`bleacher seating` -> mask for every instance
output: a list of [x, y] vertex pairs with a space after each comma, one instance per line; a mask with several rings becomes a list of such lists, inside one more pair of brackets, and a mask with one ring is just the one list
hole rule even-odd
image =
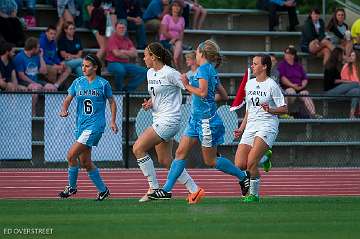
[[[322, 98], [314, 101], [320, 114], [326, 113], [326, 117], [331, 119], [298, 119], [281, 120], [280, 134], [274, 147], [274, 166], [353, 166], [354, 162], [353, 158], [360, 153], [360, 120], [352, 120], [346, 119], [348, 112], [348, 102], [337, 101], [326, 104]], [[260, 52], [271, 52], [279, 57], [283, 56], [283, 49], [290, 44], [294, 45], [298, 48], [300, 37], [300, 32], [267, 32], [267, 13], [259, 10], [240, 9], [236, 10], [224, 9], [209, 9], [205, 26], [205, 30], [185, 30], [185, 43], [195, 45], [208, 38], [213, 38], [219, 43], [226, 60], [224, 64], [219, 70], [222, 82], [230, 93], [235, 93], [251, 56]], [[310, 81], [309, 88], [312, 92], [321, 92], [323, 87], [322, 74], [323, 70], [321, 60], [300, 52], [299, 57], [307, 70]], [[38, 5], [36, 16], [40, 27], [30, 28], [26, 31], [27, 36], [37, 36], [45, 29], [48, 24], [55, 24], [57, 20], [55, 8], [47, 5]], [[43, 139], [44, 117], [33, 117], [33, 141], [34, 157], [40, 162], [43, 155]], [[130, 116], [130, 140], [132, 144], [136, 138], [135, 129], [135, 118], [140, 108], [143, 96], [131, 99]], [[81, 36], [86, 52], [95, 52], [97, 48], [95, 39], [89, 30], [84, 28], [76, 29]], [[220, 151], [231, 158], [235, 156], [236, 142], [221, 147]], [[198, 160], [190, 166], [203, 166], [202, 161]], [[154, 33], [149, 33], [149, 42], [156, 38]], [[135, 162], [131, 153], [129, 162]], [[142, 60], [142, 51], [139, 51], [139, 59]], [[145, 86], [139, 90], [145, 92]], [[131, 39], [135, 35], [130, 32]], [[306, 16], [300, 16], [301, 20]], [[341, 117], [344, 119], [333, 119]]]

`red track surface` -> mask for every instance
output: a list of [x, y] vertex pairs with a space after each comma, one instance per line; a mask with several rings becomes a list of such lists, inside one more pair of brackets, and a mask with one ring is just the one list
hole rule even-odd
[[[262, 175], [260, 193], [264, 196], [360, 196], [360, 168], [342, 168], [320, 169], [316, 168], [288, 169], [272, 169], [270, 173]], [[24, 199], [57, 198], [57, 194], [67, 185], [67, 172], [64, 170], [11, 170], [0, 170], [0, 198], [19, 198]], [[105, 182], [110, 189], [112, 198], [139, 198], [148, 190], [147, 182], [139, 169], [120, 169], [116, 170], [102, 169], [101, 173]], [[239, 197], [239, 186], [235, 178], [212, 169], [190, 169], [189, 172], [193, 177], [199, 186], [204, 188], [207, 196], [214, 197]], [[78, 184], [78, 193], [74, 196], [77, 198], [95, 198], [97, 191], [83, 170], [79, 173]], [[183, 185], [177, 184], [172, 194], [177, 197], [185, 196], [187, 193]], [[159, 180], [162, 186], [166, 178], [167, 171], [160, 169], [157, 171]]]

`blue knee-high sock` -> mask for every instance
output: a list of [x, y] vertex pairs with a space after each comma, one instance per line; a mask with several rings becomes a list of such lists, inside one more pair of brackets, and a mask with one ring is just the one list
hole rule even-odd
[[79, 168], [78, 166], [70, 166], [68, 169], [68, 182], [70, 187], [72, 188], [76, 188], [77, 186], [77, 180], [78, 176]]
[[183, 160], [175, 159], [172, 163], [170, 169], [168, 173], [167, 180], [163, 188], [164, 191], [169, 192], [173, 189], [174, 185], [177, 180], [178, 177], [180, 176], [184, 169], [186, 164], [185, 160]]
[[232, 175], [236, 177], [241, 181], [246, 177], [246, 173], [238, 168], [229, 160], [223, 157], [217, 157], [215, 168], [227, 174], [228, 174]]
[[90, 179], [91, 179], [93, 183], [96, 187], [99, 192], [104, 192], [106, 189], [106, 187], [100, 175], [98, 168], [96, 168], [93, 170], [88, 172], [88, 175]]

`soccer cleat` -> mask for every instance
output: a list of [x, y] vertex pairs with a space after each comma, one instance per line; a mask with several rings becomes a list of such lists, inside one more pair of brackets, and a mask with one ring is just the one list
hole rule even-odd
[[191, 204], [195, 204], [199, 202], [200, 202], [201, 198], [205, 196], [205, 190], [201, 188], [200, 187], [198, 191], [194, 193], [190, 193], [187, 198], [188, 203]]
[[247, 196], [242, 199], [242, 202], [246, 203], [259, 202], [259, 197], [251, 194]]
[[70, 186], [66, 186], [63, 192], [61, 192], [58, 194], [60, 198], [67, 198], [71, 196], [72, 195], [76, 194], [77, 190], [76, 188], [71, 188]]
[[172, 194], [163, 190], [164, 189], [155, 189], [153, 193], [149, 194], [148, 195], [149, 198], [153, 200], [167, 200], [171, 199]]
[[152, 193], [153, 193], [153, 190], [149, 188], [147, 192], [146, 192], [144, 196], [139, 199], [139, 202], [146, 202], [152, 200], [147, 196]]
[[108, 188], [106, 186], [106, 190], [103, 192], [98, 193], [96, 200], [97, 201], [102, 201], [106, 198], [110, 196], [110, 192]]
[[247, 170], [246, 172], [246, 176], [244, 180], [240, 181], [239, 182], [241, 188], [242, 196], [246, 196], [249, 190], [250, 186], [250, 174]]
[[270, 150], [267, 150], [264, 156], [268, 157], [267, 158], [266, 161], [263, 162], [263, 168], [264, 172], [269, 172], [272, 167], [271, 160], [272, 154], [272, 150], [268, 149]]

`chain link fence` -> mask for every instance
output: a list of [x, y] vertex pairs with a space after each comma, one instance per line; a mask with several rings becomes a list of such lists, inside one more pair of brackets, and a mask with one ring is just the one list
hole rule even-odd
[[[350, 118], [350, 109], [354, 97], [311, 95], [307, 97], [298, 96], [287, 96], [290, 114], [280, 116], [280, 131], [273, 148], [273, 163], [275, 167], [360, 167], [360, 130], [359, 105], [357, 105], [354, 117]], [[1, 124], [0, 137], [1, 141], [0, 156], [0, 168], [62, 168], [67, 167], [66, 154], [70, 146], [75, 140], [73, 132], [75, 125], [75, 101], [71, 105], [69, 118], [64, 119], [57, 116], [66, 93], [39, 93], [39, 100], [36, 107], [36, 115], [32, 116], [31, 105], [32, 94], [26, 93], [12, 93], [0, 92], [0, 112]], [[112, 134], [108, 124], [98, 147], [93, 150], [93, 158], [98, 166], [110, 168], [129, 167], [137, 167], [136, 160], [132, 152], [132, 146], [137, 138], [152, 122], [151, 111], [145, 111], [140, 108], [144, 98], [149, 98], [148, 94], [134, 94], [114, 93], [118, 107], [117, 120], [120, 131], [117, 135]], [[233, 131], [241, 121], [245, 112], [245, 107], [232, 113], [229, 110], [232, 99], [230, 100], [219, 105], [218, 113], [223, 120], [226, 129], [225, 138], [225, 143], [219, 147], [219, 153], [233, 160], [238, 143], [233, 137]], [[182, 107], [182, 124], [173, 144], [173, 152], [177, 147], [177, 143], [180, 139], [190, 115], [190, 107], [185, 95]], [[191, 151], [188, 157], [188, 167], [206, 167], [202, 161], [200, 146], [196, 145]], [[304, 98], [312, 99], [314, 109], [309, 109]], [[150, 154], [156, 159], [155, 151], [151, 150]], [[109, 112], [107, 112], [107, 124], [109, 121]]]

